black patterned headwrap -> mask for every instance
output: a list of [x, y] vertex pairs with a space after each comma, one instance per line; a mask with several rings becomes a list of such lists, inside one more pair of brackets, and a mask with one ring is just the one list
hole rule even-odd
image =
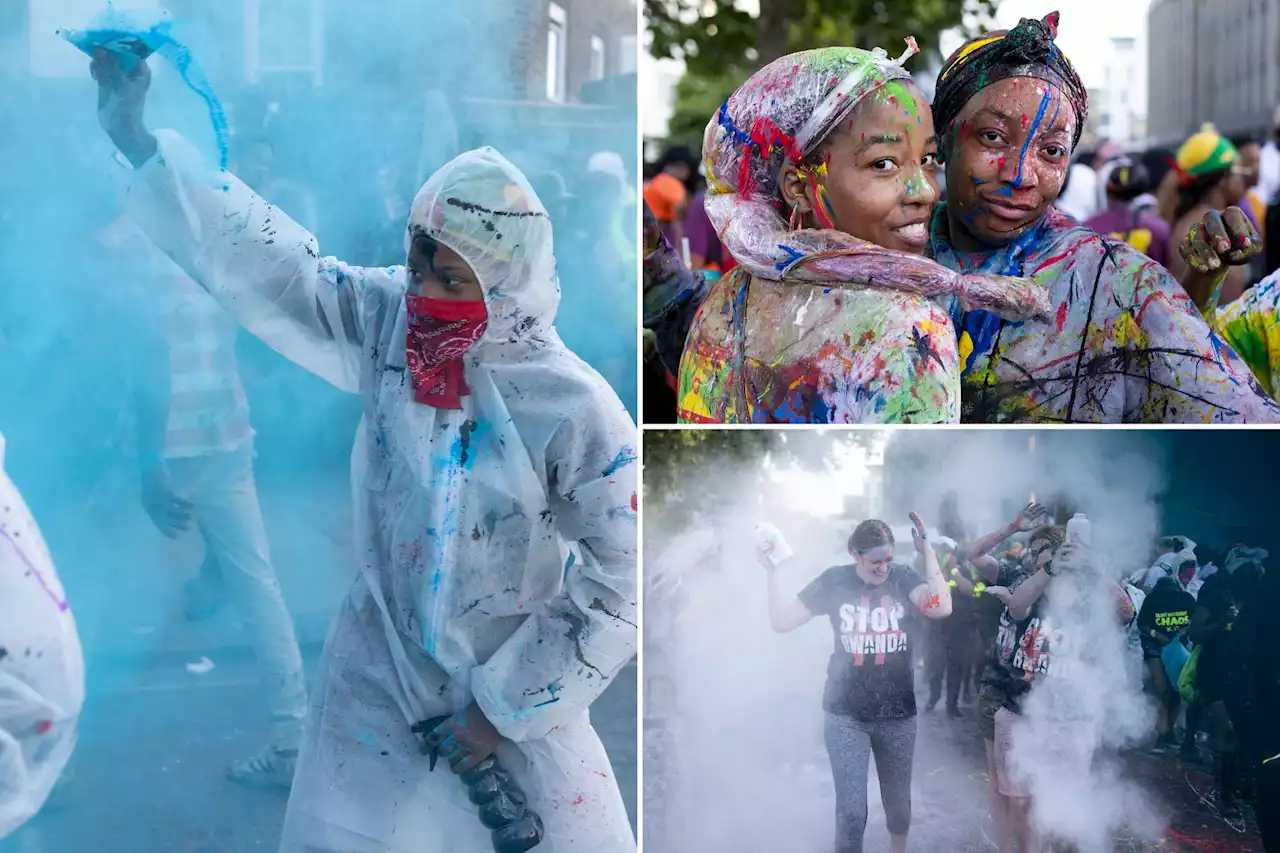
[[964, 105], [981, 90], [1004, 79], [1015, 77], [1030, 77], [1044, 80], [1060, 88], [1076, 115], [1073, 149], [1080, 139], [1087, 117], [1087, 92], [1074, 67], [1055, 45], [1059, 13], [1054, 11], [1041, 20], [1023, 18], [1013, 30], [993, 32], [968, 41], [950, 56], [939, 74], [933, 107], [934, 120], [941, 136], [947, 134]]

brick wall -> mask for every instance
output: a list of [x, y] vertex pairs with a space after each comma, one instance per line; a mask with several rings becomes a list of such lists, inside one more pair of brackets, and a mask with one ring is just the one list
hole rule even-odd
[[[636, 37], [638, 29], [637, 5], [635, 0], [556, 0], [567, 13], [567, 32], [565, 90], [565, 102], [581, 103], [582, 86], [590, 81], [591, 57], [590, 45], [592, 36], [599, 36], [605, 43], [605, 76], [621, 73], [623, 66], [621, 59], [622, 41], [625, 36]], [[547, 46], [547, 31], [549, 24], [549, 0], [521, 0], [528, 5], [528, 29], [519, 38], [521, 61], [527, 61], [527, 97], [532, 100], [546, 100]]]

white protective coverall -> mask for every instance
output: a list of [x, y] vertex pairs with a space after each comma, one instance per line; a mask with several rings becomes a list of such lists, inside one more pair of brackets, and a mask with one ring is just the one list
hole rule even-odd
[[434, 174], [415, 198], [409, 223], [465, 258], [481, 281], [488, 314], [486, 333], [463, 355], [469, 392], [458, 411], [417, 404], [406, 364], [405, 268], [355, 268], [319, 254], [316, 239], [229, 174], [206, 168], [192, 145], [173, 132], [160, 132], [160, 153], [132, 175], [129, 210], [149, 236], [247, 328], [285, 356], [364, 400], [352, 461], [358, 578], [335, 619], [321, 661], [284, 828], [281, 853], [491, 853], [492, 843], [461, 783], [443, 761], [432, 774], [409, 727], [418, 721], [459, 711], [474, 700], [506, 740], [497, 755], [522, 785], [547, 828], [539, 853], [634, 851], [636, 846], [610, 762], [588, 718], [588, 707], [636, 651], [636, 428], [608, 384], [562, 344], [552, 325], [559, 299], [549, 217], [523, 175], [491, 148], [464, 153]]
[[40, 810], [69, 760], [75, 745], [78, 719], [84, 699], [85, 668], [81, 646], [71, 610], [46, 545], [22, 497], [4, 472], [4, 438], [0, 435], [0, 838], [6, 837]]

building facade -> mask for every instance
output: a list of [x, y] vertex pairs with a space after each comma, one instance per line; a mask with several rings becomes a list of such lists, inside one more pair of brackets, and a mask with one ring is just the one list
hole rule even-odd
[[1280, 103], [1280, 0], [1154, 0], [1148, 13], [1149, 35], [1148, 68], [1149, 72], [1148, 133], [1153, 142], [1174, 147], [1209, 121], [1226, 134], [1256, 134], [1269, 130], [1273, 108]]

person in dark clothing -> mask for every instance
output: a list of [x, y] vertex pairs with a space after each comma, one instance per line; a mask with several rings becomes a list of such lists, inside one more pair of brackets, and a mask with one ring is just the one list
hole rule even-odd
[[1242, 666], [1245, 715], [1243, 758], [1254, 779], [1254, 809], [1265, 853], [1280, 853], [1280, 728], [1275, 724], [1280, 711], [1280, 660], [1274, 650], [1275, 614], [1280, 611], [1280, 572], [1265, 572], [1254, 594], [1241, 607], [1237, 627]]
[[1201, 588], [1188, 632], [1189, 636], [1202, 647], [1197, 665], [1196, 682], [1199, 700], [1208, 711], [1218, 809], [1227, 817], [1238, 813], [1236, 802], [1240, 779], [1237, 757], [1239, 723], [1233, 728], [1233, 720], [1247, 725], [1244, 708], [1248, 696], [1241, 661], [1243, 651], [1234, 628], [1238, 612], [1237, 602], [1248, 601], [1262, 576], [1262, 569], [1257, 563], [1249, 562], [1228, 571], [1219, 571], [1206, 580]]
[[1166, 576], [1159, 579], [1144, 601], [1138, 615], [1138, 626], [1145, 667], [1148, 675], [1148, 688], [1156, 701], [1158, 710], [1156, 751], [1161, 752], [1175, 745], [1173, 726], [1178, 714], [1180, 698], [1176, 685], [1170, 683], [1161, 656], [1169, 643], [1182, 642], [1181, 637], [1189, 624], [1196, 601], [1174, 578]]
[[[995, 718], [1008, 699], [1010, 682], [1007, 676], [1007, 666], [1016, 652], [1020, 625], [1006, 605], [1009, 596], [1003, 591], [1015, 591], [1028, 578], [1047, 566], [1057, 548], [1065, 542], [1065, 529], [1058, 526], [1044, 526], [1034, 531], [1023, 561], [1013, 560], [1001, 561], [997, 567], [998, 575], [991, 578], [999, 582], [988, 588], [986, 596], [1000, 604], [995, 641], [988, 647], [988, 656], [979, 693], [978, 725], [987, 754], [990, 809], [1001, 851], [1012, 849], [1015, 816], [1022, 825], [1025, 815], [1013, 813], [1023, 805], [999, 789], [995, 743]], [[1018, 518], [1039, 519], [1048, 518], [1042, 509], [1032, 503]], [[980, 547], [985, 540], [980, 540], [974, 547]]]
[[868, 814], [867, 793], [869, 760], [874, 755], [893, 853], [905, 853], [911, 812], [910, 790], [916, 728], [916, 707], [911, 659], [912, 637], [918, 634], [917, 613], [928, 619], [945, 619], [951, 612], [951, 593], [919, 515], [912, 513], [913, 537], [923, 573], [892, 563], [894, 540], [890, 528], [880, 520], [863, 521], [849, 538], [848, 549], [855, 563], [829, 568], [790, 600], [780, 592], [773, 563], [762, 556], [761, 562], [767, 569], [770, 626], [779, 633], [795, 630], [821, 614], [829, 619], [835, 637], [823, 700], [826, 742], [836, 788], [836, 853], [861, 853]]

